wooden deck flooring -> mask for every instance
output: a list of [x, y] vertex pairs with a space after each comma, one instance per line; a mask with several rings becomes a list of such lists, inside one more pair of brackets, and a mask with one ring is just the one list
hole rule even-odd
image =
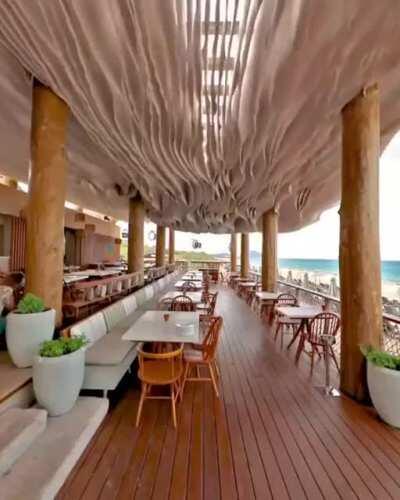
[[219, 351], [219, 364], [221, 371], [221, 400], [215, 400], [210, 386], [203, 384], [189, 384], [179, 409], [178, 431], [172, 428], [168, 402], [152, 401], [145, 403], [141, 429], [135, 430], [134, 424], [139, 392], [130, 386], [114, 405], [103, 425], [71, 474], [57, 498], [62, 499], [184, 499], [290, 499], [312, 499], [325, 498], [400, 499], [400, 433], [381, 423], [373, 410], [358, 405], [344, 397], [335, 399], [322, 396], [312, 385], [320, 382], [318, 373], [310, 382], [306, 358], [297, 369], [291, 360], [292, 354], [281, 353], [271, 340], [271, 335], [248, 306], [231, 291], [224, 289], [219, 296], [217, 309], [224, 319], [224, 329]]

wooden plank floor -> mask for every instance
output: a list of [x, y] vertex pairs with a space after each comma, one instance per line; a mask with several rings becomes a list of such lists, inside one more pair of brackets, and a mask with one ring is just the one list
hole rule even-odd
[[210, 386], [203, 384], [189, 384], [179, 409], [178, 431], [172, 428], [168, 403], [161, 401], [146, 402], [140, 430], [133, 428], [138, 400], [138, 390], [129, 385], [116, 402], [105, 421], [58, 495], [58, 499], [185, 499], [297, 499], [354, 499], [400, 499], [400, 433], [380, 422], [373, 410], [358, 405], [344, 397], [333, 399], [322, 396], [313, 386], [322, 381], [321, 371], [310, 381], [306, 356], [298, 368], [294, 366], [291, 353], [281, 352], [271, 340], [271, 334], [244, 302], [224, 287], [219, 294], [217, 310], [224, 318], [224, 329], [219, 351], [219, 364], [221, 372], [221, 400], [215, 399]]

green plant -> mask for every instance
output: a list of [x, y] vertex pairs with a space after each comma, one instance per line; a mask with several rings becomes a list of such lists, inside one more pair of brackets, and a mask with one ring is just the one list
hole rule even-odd
[[17, 306], [17, 312], [23, 314], [27, 314], [43, 312], [45, 310], [45, 306], [43, 300], [31, 293], [27, 293], [19, 302]]
[[361, 350], [364, 355], [368, 361], [379, 367], [400, 371], [400, 357], [391, 354], [374, 348], [371, 346], [361, 346]]
[[64, 337], [54, 340], [46, 341], [41, 344], [40, 348], [39, 355], [43, 357], [58, 357], [75, 352], [84, 346], [88, 343], [85, 336], [78, 336], [76, 337], [69, 337], [71, 338]]

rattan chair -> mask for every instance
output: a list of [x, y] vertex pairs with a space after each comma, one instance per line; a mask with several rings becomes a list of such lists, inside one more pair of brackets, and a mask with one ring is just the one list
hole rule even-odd
[[196, 307], [191, 298], [185, 295], [179, 295], [174, 298], [171, 303], [170, 308], [171, 311], [184, 311], [188, 312], [195, 311]]
[[[171, 399], [171, 408], [174, 427], [177, 425], [176, 410], [176, 402], [181, 393], [181, 386], [180, 382], [183, 374], [183, 348], [182, 344], [179, 348], [173, 351], [161, 353], [151, 353], [140, 350], [138, 352], [139, 365], [138, 376], [142, 384], [141, 394], [136, 419], [136, 428], [139, 425], [143, 406], [145, 399]], [[166, 386], [170, 385], [170, 396], [150, 395], [152, 386]]]
[[[207, 317], [208, 330], [201, 345], [194, 345], [184, 350], [184, 358], [185, 366], [182, 385], [182, 393], [183, 393], [186, 382], [190, 381], [197, 382], [207, 381], [212, 383], [216, 396], [219, 397], [217, 379], [219, 376], [219, 371], [216, 360], [216, 352], [223, 321], [221, 316]], [[207, 368], [209, 373], [209, 377], [202, 377], [200, 371], [201, 367]], [[196, 377], [188, 377], [192, 370], [196, 370]]]
[[[280, 332], [281, 336], [281, 349], [283, 346], [283, 340], [284, 330], [287, 328], [292, 330], [293, 335], [295, 334], [300, 325], [300, 321], [296, 319], [289, 318], [278, 315], [276, 317], [276, 326], [274, 338], [275, 342], [277, 339]], [[275, 305], [275, 307], [284, 306], [297, 306], [297, 301], [296, 297], [291, 294], [287, 293], [281, 293], [277, 298]]]
[[325, 335], [330, 336], [335, 339], [340, 327], [340, 319], [337, 314], [330, 312], [322, 312], [315, 316], [310, 322], [307, 332], [302, 333], [303, 336], [300, 340], [301, 344], [299, 347], [299, 356], [303, 350], [305, 342], [306, 340], [311, 346], [311, 365], [310, 370], [312, 375], [314, 367], [314, 358], [316, 353], [321, 358], [321, 351], [325, 357], [325, 355], [331, 356], [333, 358], [337, 371], [340, 372], [339, 365], [331, 343], [328, 348], [328, 350], [322, 336]]

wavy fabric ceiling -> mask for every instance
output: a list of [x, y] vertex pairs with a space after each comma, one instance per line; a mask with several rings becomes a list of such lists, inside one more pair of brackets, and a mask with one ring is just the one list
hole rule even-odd
[[382, 149], [400, 126], [400, 4], [395, 0], [93, 0], [2, 0], [0, 4], [0, 171], [24, 179], [28, 178], [31, 101], [30, 73], [55, 91], [68, 103], [73, 114], [67, 148], [69, 163], [68, 199], [76, 204], [126, 220], [129, 197], [140, 191], [152, 220], [180, 230], [222, 232], [258, 230], [261, 213], [275, 205], [280, 207], [280, 231], [292, 230], [314, 221], [323, 210], [335, 204], [340, 197], [341, 129], [340, 113], [343, 106], [366, 85], [379, 81], [382, 99]]

